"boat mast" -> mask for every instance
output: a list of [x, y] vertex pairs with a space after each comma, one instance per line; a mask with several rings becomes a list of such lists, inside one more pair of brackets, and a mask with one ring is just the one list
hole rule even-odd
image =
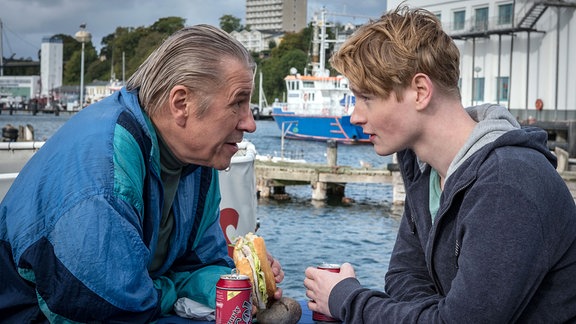
[[112, 52], [111, 59], [111, 63], [110, 80], [110, 84], [112, 85], [115, 81], [116, 77], [114, 71], [114, 56]]
[[[330, 76], [326, 74], [325, 68], [326, 42], [326, 9], [323, 7], [320, 20], [319, 21], [316, 15], [314, 18], [315, 22], [313, 32], [312, 62], [313, 76]], [[320, 28], [320, 34], [318, 29]]]
[[[353, 15], [328, 12], [324, 6], [321, 11], [320, 21], [315, 14], [314, 19], [315, 22], [313, 32], [313, 48], [312, 57], [313, 75], [317, 76], [326, 77], [330, 77], [330, 72], [326, 70], [326, 45], [329, 43], [340, 43], [344, 40], [332, 39], [328, 40], [326, 30], [328, 24], [326, 18], [327, 15], [334, 16], [343, 16], [347, 17], [373, 19], [369, 16]], [[320, 33], [317, 31], [320, 27]], [[334, 28], [334, 25], [330, 26]]]
[[2, 39], [3, 33], [3, 24], [1, 18], [0, 19], [0, 76], [3, 76], [4, 65], [3, 56], [3, 37]]
[[125, 51], [123, 51], [122, 54], [122, 86], [126, 85], [125, 84]]
[[326, 25], [325, 20], [326, 10], [324, 6], [321, 13], [321, 22], [320, 20], [321, 27], [320, 40], [320, 44], [319, 73], [320, 76], [328, 76], [326, 75], [325, 74], [325, 59], [326, 47], [325, 49], [326, 41]]
[[259, 94], [259, 99], [258, 108], [261, 109], [263, 108], [262, 104], [263, 102], [262, 97], [263, 99], [263, 93], [262, 80], [263, 76], [261, 71], [259, 74], [259, 90], [258, 88]]
[[312, 45], [312, 75], [318, 75], [319, 49], [318, 38], [319, 40], [318, 23], [319, 25], [318, 20], [316, 14], [314, 17]]

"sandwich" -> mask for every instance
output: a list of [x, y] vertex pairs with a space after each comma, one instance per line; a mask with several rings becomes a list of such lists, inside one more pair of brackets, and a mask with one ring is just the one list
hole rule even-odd
[[239, 237], [235, 240], [233, 254], [233, 259], [238, 273], [249, 277], [252, 285], [252, 303], [259, 309], [266, 309], [268, 302], [273, 296], [276, 290], [276, 284], [274, 276], [267, 257], [266, 247], [263, 238], [251, 233], [249, 233], [244, 236]]

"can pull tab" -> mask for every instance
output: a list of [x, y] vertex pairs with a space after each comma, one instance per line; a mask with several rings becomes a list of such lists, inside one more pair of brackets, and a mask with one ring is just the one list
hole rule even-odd
[[230, 277], [233, 278], [237, 279], [248, 278], [247, 276], [241, 274], [239, 270], [237, 268], [233, 268], [231, 271], [231, 273]]

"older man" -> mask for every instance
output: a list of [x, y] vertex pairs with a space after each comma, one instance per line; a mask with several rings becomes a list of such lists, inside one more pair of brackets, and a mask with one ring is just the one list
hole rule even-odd
[[[85, 109], [69, 120], [33, 157], [23, 169], [0, 206], [0, 319], [15, 323], [67, 321], [82, 322], [150, 322], [170, 312], [177, 297], [186, 297], [214, 308], [215, 284], [222, 274], [229, 273], [234, 264], [227, 254], [227, 245], [218, 221], [220, 196], [217, 171], [228, 167], [244, 132], [254, 132], [256, 127], [249, 105], [253, 84], [254, 63], [245, 48], [223, 31], [205, 24], [179, 30], [159, 46], [138, 69], [121, 91]], [[278, 262], [270, 258], [277, 282], [282, 281], [283, 273]], [[282, 297], [279, 289], [275, 298]]]

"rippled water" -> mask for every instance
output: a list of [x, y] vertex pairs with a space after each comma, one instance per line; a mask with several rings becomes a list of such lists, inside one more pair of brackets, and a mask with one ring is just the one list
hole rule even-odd
[[358, 279], [369, 288], [382, 289], [384, 284], [384, 273], [387, 268], [391, 250], [395, 239], [399, 218], [390, 216], [391, 212], [387, 207], [362, 204], [349, 207], [339, 206], [313, 206], [308, 199], [297, 198], [289, 202], [268, 201], [259, 203], [258, 212], [261, 223], [259, 234], [266, 238], [267, 247], [280, 261], [286, 273], [286, 278], [282, 285], [286, 295], [298, 299], [305, 299], [305, 293], [303, 287], [304, 271], [306, 267], [324, 262], [335, 263], [349, 262], [355, 266]]
[[[292, 199], [285, 201], [259, 199], [257, 213], [261, 226], [257, 233], [265, 238], [269, 250], [282, 263], [285, 273], [285, 279], [281, 286], [284, 290], [284, 295], [298, 299], [305, 299], [305, 293], [303, 287], [304, 271], [306, 267], [324, 262], [335, 263], [349, 262], [355, 266], [356, 274], [363, 286], [375, 289], [383, 289], [385, 272], [396, 235], [401, 207], [392, 206], [392, 187], [388, 184], [347, 184], [345, 191], [346, 196], [356, 200], [352, 205], [331, 204], [311, 201], [311, 188], [307, 186], [290, 186], [285, 189]], [[0, 115], [0, 127], [9, 123], [14, 126], [30, 124], [34, 127], [36, 140], [43, 140], [50, 137], [70, 116], [64, 113], [59, 116], [49, 115]], [[252, 134], [246, 134], [246, 138], [254, 143], [259, 154], [264, 155], [281, 156], [281, 139], [279, 130], [273, 121], [262, 120], [257, 122], [257, 131]], [[369, 163], [375, 167], [383, 167], [392, 160], [388, 157], [380, 157], [375, 154], [371, 145], [338, 145], [338, 165], [360, 167], [360, 160]], [[304, 159], [310, 162], [326, 163], [326, 143], [292, 140], [284, 140], [284, 157]]]

